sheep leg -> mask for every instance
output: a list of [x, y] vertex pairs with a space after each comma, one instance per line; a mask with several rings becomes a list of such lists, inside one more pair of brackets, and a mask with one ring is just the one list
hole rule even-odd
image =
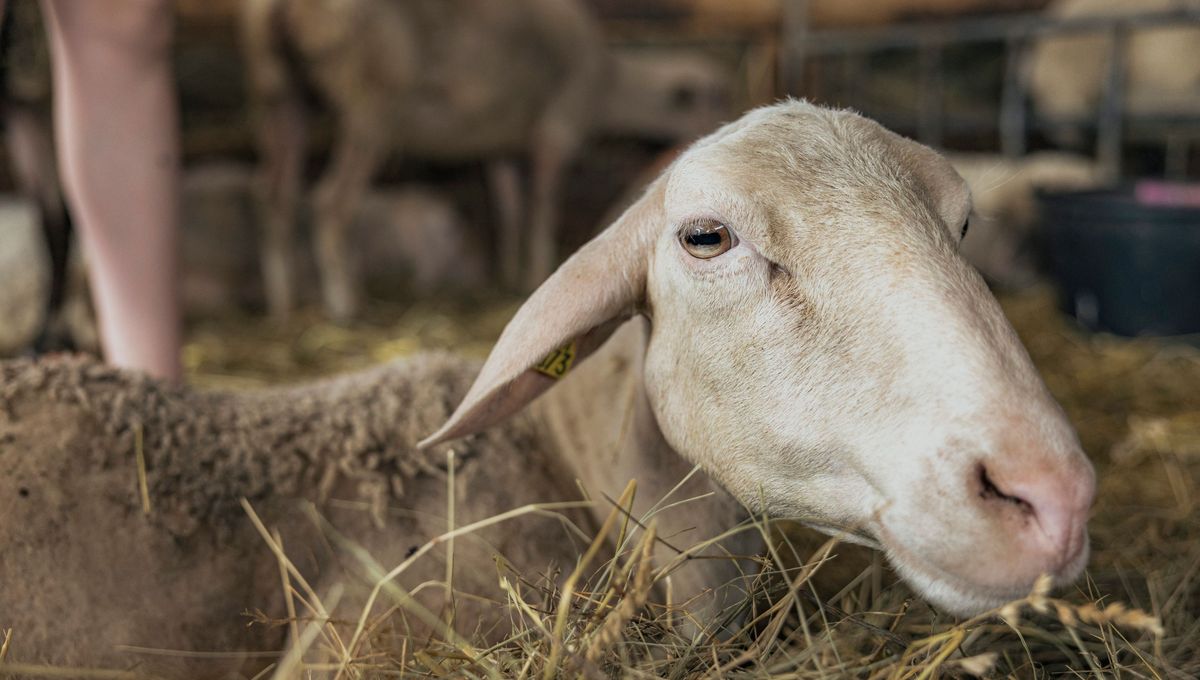
[[496, 253], [499, 258], [499, 272], [502, 285], [513, 288], [520, 286], [521, 246], [521, 185], [519, 173], [516, 163], [510, 158], [491, 162], [487, 166], [487, 176], [489, 187], [499, 220], [499, 228], [496, 238], [498, 242]]
[[544, 134], [535, 141], [532, 151], [531, 181], [532, 185], [532, 213], [528, 246], [529, 259], [525, 274], [524, 287], [532, 291], [553, 272], [557, 257], [557, 236], [558, 203], [562, 176], [575, 147], [562, 135]]
[[336, 145], [332, 165], [319, 182], [315, 194], [315, 221], [314, 238], [324, 304], [327, 312], [335, 321], [344, 322], [353, 318], [358, 311], [360, 294], [356, 267], [347, 248], [346, 235], [354, 216], [354, 209], [361, 201], [382, 158], [384, 145], [375, 140], [372, 135], [361, 133], [362, 127], [347, 126]]
[[524, 282], [531, 290], [547, 278], [557, 263], [557, 225], [559, 196], [563, 173], [583, 142], [591, 123], [597, 90], [604, 86], [605, 60], [602, 55], [606, 52], [599, 38], [600, 34], [586, 17], [576, 12], [574, 3], [541, 3], [557, 27], [547, 38], [547, 44], [564, 70], [566, 77], [547, 106], [536, 128], [531, 147], [531, 181], [532, 187], [529, 253], [531, 257]]
[[262, 231], [263, 235], [261, 262], [268, 308], [272, 316], [285, 319], [293, 308], [295, 299], [294, 260], [294, 232], [303, 180], [303, 170], [306, 152], [305, 108], [298, 93], [290, 92], [263, 102], [259, 114], [259, 142], [263, 159], [259, 182]]

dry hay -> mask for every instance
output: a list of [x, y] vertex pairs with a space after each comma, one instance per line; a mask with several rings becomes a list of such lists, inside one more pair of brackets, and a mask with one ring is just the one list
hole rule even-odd
[[[790, 526], [779, 531], [760, 518], [737, 530], [764, 531], [775, 537], [741, 635], [692, 643], [680, 632], [688, 604], [646, 605], [649, 591], [673, 565], [651, 564], [652, 518], [631, 518], [615, 503], [602, 533], [621, 547], [613, 554], [597, 539], [584, 564], [562, 584], [546, 575], [517, 574], [498, 563], [497, 576], [503, 583], [514, 634], [502, 644], [488, 647], [449, 632], [436, 639], [402, 639], [387, 620], [399, 614], [437, 620], [438, 613], [409, 611], [409, 597], [390, 580], [408, 565], [380, 565], [348, 546], [378, 579], [377, 601], [355, 621], [331, 622], [311, 613], [322, 610], [312, 592], [292, 592], [293, 619], [266, 623], [292, 626], [301, 642], [263, 676], [291, 677], [318, 658], [336, 677], [673, 677], [817, 678], [1058, 677], [1188, 678], [1200, 676], [1200, 519], [1194, 491], [1200, 466], [1200, 352], [1184, 344], [1083, 335], [1055, 313], [1048, 291], [1038, 291], [1002, 301], [1051, 388], [1068, 412], [1099, 471], [1099, 498], [1090, 524], [1094, 555], [1086, 579], [1052, 598], [1040, 582], [1026, 599], [963, 622], [933, 611], [897, 582], [876, 554], [831, 542]], [[347, 330], [303, 316], [284, 326], [240, 319], [197, 327], [186, 353], [193, 380], [202, 384], [257, 384], [333, 372], [436, 345], [482, 354], [513, 310], [513, 300], [468, 305], [439, 301], [404, 307], [375, 306], [369, 321]], [[479, 527], [462, 527], [419, 548], [412, 561]], [[548, 512], [549, 508], [528, 507], [509, 513]], [[277, 551], [286, 574], [285, 551]]]
[[325, 322], [319, 309], [308, 308], [297, 311], [287, 322], [273, 322], [260, 316], [241, 314], [197, 321], [189, 330], [183, 356], [189, 382], [202, 387], [227, 388], [252, 387], [298, 381], [358, 369], [426, 350], [451, 350], [482, 359], [520, 303], [518, 298], [487, 296], [477, 299], [428, 299], [408, 304], [369, 300], [362, 320], [349, 327]]

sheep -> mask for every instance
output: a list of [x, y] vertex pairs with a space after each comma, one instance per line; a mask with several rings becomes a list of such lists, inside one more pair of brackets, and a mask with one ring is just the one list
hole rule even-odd
[[465, 220], [446, 195], [428, 187], [408, 186], [403, 188], [373, 192], [363, 202], [355, 228], [363, 251], [360, 259], [364, 279], [396, 282], [397, 272], [409, 274], [408, 282], [412, 291], [419, 296], [452, 290], [477, 290], [486, 284], [486, 263], [479, 244], [471, 235]]
[[1096, 161], [1072, 153], [1043, 151], [1016, 159], [990, 154], [950, 153], [948, 159], [970, 187], [975, 211], [970, 224], [971, 238], [963, 241], [960, 252], [989, 282], [1002, 287], [1019, 287], [1031, 283], [1037, 274], [1032, 248], [1038, 218], [1034, 192], [1039, 189], [1067, 190], [1096, 188], [1104, 183], [1104, 174]]
[[[246, 518], [238, 498], [246, 497], [266, 524], [278, 530], [289, 555], [322, 596], [335, 581], [371, 585], [325, 546], [330, 539], [302, 518], [301, 501], [319, 502], [328, 521], [390, 567], [401, 562], [412, 548], [445, 531], [447, 457], [442, 450], [418, 452], [413, 444], [448, 415], [450, 405], [462, 396], [477, 365], [449, 355], [427, 356], [305, 386], [246, 393], [202, 392], [171, 386], [82, 358], [15, 360], [0, 365], [0, 484], [1, 546], [0, 629], [14, 629], [8, 662], [130, 668], [165, 677], [213, 676], [263, 664], [249, 653], [282, 649], [286, 628], [247, 625], [246, 611], [260, 610], [280, 619], [286, 615], [274, 556]], [[456, 461], [457, 521], [464, 524], [519, 506], [521, 489], [533, 487], [552, 499], [571, 488], [561, 464], [527, 445], [534, 432], [519, 420], [461, 448]], [[498, 552], [529, 576], [571, 566], [578, 547], [555, 520], [521, 519], [508, 535], [486, 530], [456, 545], [456, 559], [478, 567]], [[454, 585], [461, 591], [502, 599], [491, 567], [458, 569]], [[169, 650], [247, 652], [247, 656], [205, 660], [122, 652], [117, 645], [137, 645]], [[415, 582], [445, 577], [442, 556], [416, 564]], [[489, 626], [468, 599], [457, 603], [459, 619], [486, 632]], [[144, 500], [137, 483], [136, 452], [143, 452], [147, 484]], [[443, 597], [439, 591], [424, 603], [435, 612]]]
[[[352, 260], [365, 282], [379, 286], [403, 283], [419, 294], [476, 287], [484, 283], [485, 261], [472, 242], [465, 221], [446, 196], [428, 187], [408, 186], [397, 189], [370, 190], [362, 198], [348, 230], [348, 238], [359, 247]], [[194, 166], [185, 172], [182, 184], [182, 300], [187, 314], [213, 314], [237, 308], [261, 309], [265, 302], [259, 274], [256, 243], [240, 237], [254, 228], [254, 168], [248, 164], [222, 162]], [[298, 278], [294, 293], [303, 300], [317, 296], [312, 262], [302, 258], [297, 261]], [[308, 222], [309, 214], [300, 210], [301, 224]]]
[[613, 52], [611, 56], [613, 74], [612, 83], [595, 122], [596, 133], [663, 143], [690, 142], [729, 119], [733, 94], [732, 75], [718, 63], [702, 55], [679, 49], [653, 49], [641, 48]]
[[[244, 5], [242, 26], [261, 151], [264, 217], [263, 270], [270, 310], [280, 317], [294, 304], [296, 282], [290, 250], [302, 172], [305, 86], [312, 88], [338, 118], [333, 164], [315, 188], [315, 245], [326, 310], [334, 319], [352, 318], [358, 305], [357, 273], [348, 249], [357, 240], [344, 234], [357, 202], [389, 148], [433, 160], [483, 158], [498, 219], [498, 263], [505, 283], [531, 288], [547, 276], [555, 261], [557, 203], [563, 173], [589, 135], [608, 134], [659, 142], [689, 142], [729, 118], [732, 76], [711, 60], [680, 50], [607, 50], [596, 25], [577, 1], [524, 0], [481, 8], [472, 1], [397, 4], [371, 0], [343, 4], [304, 0], [255, 0]], [[514, 159], [525, 154], [530, 160], [529, 230], [523, 230], [521, 187]], [[446, 36], [438, 41], [410, 39], [435, 33]], [[479, 68], [490, 63], [495, 73]]]
[[[751, 556], [765, 548], [758, 531], [727, 532], [751, 515], [794, 518], [850, 541], [878, 547], [916, 592], [953, 614], [975, 613], [1025, 593], [1043, 572], [1060, 585], [1077, 577], [1088, 559], [1086, 521], [1095, 475], [1073, 432], [983, 281], [956, 252], [971, 201], [965, 184], [944, 157], [853, 113], [787, 101], [753, 111], [693, 144], [610, 226], [570, 257], [518, 310], [481, 367], [450, 355], [434, 355], [310, 386], [244, 394], [199, 393], [86, 363], [2, 363], [0, 445], [1, 581], [0, 612], [16, 612], [13, 659], [121, 663], [111, 644], [212, 649], [275, 649], [279, 639], [246, 641], [232, 619], [239, 607], [281, 608], [265, 602], [278, 566], [241, 517], [236, 499], [245, 496], [280, 533], [317, 590], [334, 581], [355, 582], [293, 508], [296, 498], [314, 501], [342, 533], [390, 567], [444, 526], [445, 484], [436, 468], [452, 448], [460, 467], [460, 522], [527, 503], [618, 496], [631, 478], [639, 484], [631, 511], [680, 545], [706, 545], [713, 555]], [[736, 559], [679, 560], [667, 545], [656, 544], [657, 563], [682, 565], [669, 573], [671, 602], [688, 602], [697, 636], [720, 632], [723, 609], [737, 606], [753, 567]], [[564, 522], [546, 527], [497, 527], [486, 537], [517, 565], [572, 564], [578, 548]], [[469, 585], [487, 594], [497, 588], [483, 549], [455, 557]], [[436, 564], [398, 579], [405, 588], [442, 579]], [[581, 528], [610, 510], [594, 502], [571, 522]], [[91, 630], [97, 619], [121, 621], [110, 630]], [[138, 456], [147, 482], [139, 503]]]
[[[1140, 29], [1130, 35], [1127, 51], [1125, 104], [1132, 111], [1143, 115], [1196, 113], [1200, 108], [1200, 26], [1182, 25]], [[1060, 121], [1087, 119], [1098, 111], [1109, 68], [1110, 37], [1102, 32], [1042, 38], [1035, 42], [1029, 57], [1030, 94], [1038, 114]], [[1195, 0], [1057, 0], [1046, 11], [1049, 16], [1060, 18], [1119, 15], [1182, 8], [1197, 10], [1200, 6]]]
[[[489, 159], [488, 178], [496, 198], [500, 225], [498, 240], [502, 278], [509, 284], [537, 285], [553, 268], [557, 198], [563, 172], [585, 139], [604, 90], [607, 66], [600, 30], [576, 0], [523, 0], [499, 3], [466, 0], [395, 3], [372, 0], [336, 3], [313, 0], [254, 0], [244, 4], [242, 26], [263, 167], [263, 271], [270, 311], [283, 316], [293, 304], [292, 264], [288, 252], [304, 162], [304, 86], [312, 87], [335, 113], [337, 127], [331, 164], [315, 188], [315, 245], [325, 307], [334, 320], [353, 318], [359, 305], [358, 283], [349, 261], [345, 231], [360, 198], [390, 148], [428, 159]], [[524, 154], [530, 158], [531, 193], [529, 231], [523, 235], [519, 178], [514, 159]], [[521, 252], [522, 236], [528, 236], [524, 259]]]

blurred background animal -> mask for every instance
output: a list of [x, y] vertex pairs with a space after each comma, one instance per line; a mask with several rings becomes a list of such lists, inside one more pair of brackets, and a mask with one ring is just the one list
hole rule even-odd
[[[315, 2], [311, 0], [255, 0], [244, 7], [243, 28], [264, 169], [263, 270], [271, 311], [281, 315], [294, 304], [292, 227], [303, 181], [305, 117], [311, 95], [333, 111], [337, 128], [332, 162], [314, 190], [314, 242], [326, 310], [335, 318], [349, 318], [358, 305], [359, 283], [350, 251], [363, 245], [344, 235], [357, 201], [390, 148], [410, 157], [484, 160], [495, 218], [493, 269], [507, 286], [529, 288], [544, 278], [556, 261], [558, 213], [565, 173], [582, 146], [592, 134], [622, 135], [660, 143], [692, 140], [727, 118], [732, 111], [729, 74], [711, 59], [684, 51], [638, 49], [610, 55], [587, 8], [576, 1], [525, 0], [500, 5], [462, 1], [394, 4], [372, 0], [349, 3]], [[522, 166], [528, 170], [528, 182], [522, 182]]]
[[730, 73], [720, 63], [702, 54], [678, 49], [642, 48], [612, 53], [611, 82], [601, 103], [595, 130], [601, 134], [631, 138], [664, 144], [687, 142], [704, 135], [729, 118], [733, 110]]
[[[284, 316], [293, 305], [292, 237], [296, 203], [301, 197], [305, 126], [305, 87], [311, 87], [333, 110], [337, 123], [332, 161], [314, 190], [314, 243], [325, 308], [334, 319], [351, 319], [360, 307], [360, 285], [349, 258], [347, 232], [354, 210], [389, 149], [436, 158], [486, 158], [498, 215], [498, 265], [504, 282], [530, 288], [548, 275], [555, 262], [556, 216], [563, 173], [587, 137], [608, 76], [602, 36], [585, 8], [574, 0], [519, 0], [497, 3], [474, 0], [421, 0], [413, 2], [294, 0], [255, 0], [245, 3], [243, 30], [263, 162], [263, 269], [270, 311]], [[528, 220], [517, 170], [516, 158], [527, 157], [530, 168]]]

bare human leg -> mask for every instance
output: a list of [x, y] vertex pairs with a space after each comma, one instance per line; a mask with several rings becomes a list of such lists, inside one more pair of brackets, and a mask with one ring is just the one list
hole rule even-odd
[[64, 189], [75, 216], [88, 257], [93, 295], [99, 317], [102, 341], [108, 361], [170, 379], [180, 378], [181, 323], [177, 289], [177, 238], [179, 175], [179, 125], [169, 50], [173, 34], [172, 4], [167, 0], [43, 0], [54, 64], [55, 124]]

